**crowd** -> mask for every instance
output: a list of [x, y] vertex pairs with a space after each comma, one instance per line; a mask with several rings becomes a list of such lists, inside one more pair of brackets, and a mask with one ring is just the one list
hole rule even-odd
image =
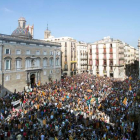
[[139, 88], [139, 81], [135, 78], [129, 78], [123, 81], [117, 81], [113, 79], [102, 77], [96, 77], [92, 75], [88, 74], [82, 74], [71, 77], [66, 77], [65, 80], [52, 82], [38, 87], [34, 87], [32, 91], [26, 92], [16, 93], [21, 96], [20, 107], [16, 108], [12, 106], [8, 107], [4, 100], [3, 101], [1, 112], [0, 131], [0, 136], [1, 140], [5, 139], [20, 140], [86, 140], [134, 140], [138, 139], [136, 130], [137, 126], [134, 121], [129, 118], [130, 114], [130, 108], [133, 106], [136, 94]]

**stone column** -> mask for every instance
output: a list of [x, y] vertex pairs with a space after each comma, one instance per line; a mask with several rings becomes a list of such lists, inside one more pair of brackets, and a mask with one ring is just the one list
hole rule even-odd
[[140, 40], [139, 38], [138, 43], [139, 55], [139, 80], [140, 78]]

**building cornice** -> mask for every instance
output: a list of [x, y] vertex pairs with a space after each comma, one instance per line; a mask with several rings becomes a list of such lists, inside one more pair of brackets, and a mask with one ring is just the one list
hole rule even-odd
[[29, 39], [18, 37], [14, 37], [10, 35], [0, 34], [0, 40], [4, 41], [9, 42], [11, 41], [12, 43], [12, 41], [18, 43], [26, 43], [26, 45], [29, 44], [43, 45], [46, 46], [48, 45], [53, 46], [61, 47], [61, 44], [60, 43], [52, 42], [47, 42], [42, 40], [34, 39]]

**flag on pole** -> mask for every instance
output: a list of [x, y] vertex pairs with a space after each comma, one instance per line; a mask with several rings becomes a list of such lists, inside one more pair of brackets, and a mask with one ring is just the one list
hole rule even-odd
[[125, 97], [123, 101], [123, 104], [127, 106], [127, 98]]

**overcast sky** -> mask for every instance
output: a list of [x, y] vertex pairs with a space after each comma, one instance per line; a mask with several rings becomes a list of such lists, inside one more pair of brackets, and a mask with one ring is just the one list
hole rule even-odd
[[5, 34], [10, 34], [17, 28], [18, 24], [18, 18], [23, 17], [27, 20], [27, 24], [34, 25], [34, 38], [39, 39], [44, 39], [44, 32], [47, 27], [47, 22], [48, 24], [53, 36], [57, 37], [68, 36], [73, 38], [79, 41], [90, 42], [94, 42], [101, 39], [106, 36], [110, 36], [115, 39], [119, 39], [131, 45], [132, 46], [137, 47], [138, 41], [140, 37], [140, 0], [0, 0], [0, 33]]

